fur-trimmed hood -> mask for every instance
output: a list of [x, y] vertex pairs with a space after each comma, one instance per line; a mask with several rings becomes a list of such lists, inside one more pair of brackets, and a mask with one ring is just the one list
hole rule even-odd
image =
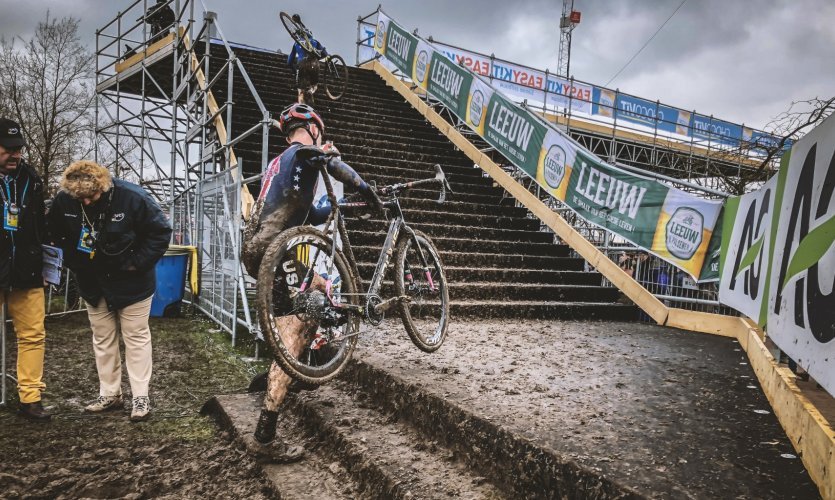
[[76, 199], [87, 198], [91, 198], [97, 193], [103, 193], [109, 191], [113, 184], [110, 172], [104, 167], [91, 160], [81, 160], [73, 163], [64, 170], [60, 183], [61, 188], [65, 191], [72, 197]]

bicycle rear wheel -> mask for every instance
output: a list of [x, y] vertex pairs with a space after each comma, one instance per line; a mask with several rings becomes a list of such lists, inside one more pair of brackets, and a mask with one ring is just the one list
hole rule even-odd
[[347, 87], [348, 79], [348, 72], [346, 64], [344, 60], [341, 56], [336, 55], [329, 58], [325, 65], [324, 82], [326, 92], [331, 99], [336, 100], [342, 97]]
[[[320, 231], [308, 226], [301, 226], [284, 231], [270, 244], [262, 260], [257, 281], [257, 300], [259, 322], [276, 361], [288, 375], [303, 382], [321, 384], [335, 377], [345, 368], [356, 345], [359, 328], [359, 317], [331, 304], [327, 294], [329, 288], [330, 295], [337, 304], [359, 304], [354, 277], [342, 252], [337, 250], [331, 263], [332, 241]], [[312, 267], [312, 282], [302, 290], [302, 282]]]
[[307, 37], [304, 27], [295, 22], [290, 15], [283, 11], [279, 13], [281, 21], [288, 33], [294, 41], [306, 49], [310, 43]]
[[395, 289], [398, 296], [406, 295], [410, 300], [400, 305], [400, 314], [406, 330], [413, 343], [424, 352], [435, 352], [445, 341], [449, 319], [449, 294], [445, 275], [438, 250], [427, 235], [416, 230], [414, 237], [404, 232], [397, 246], [395, 265]]

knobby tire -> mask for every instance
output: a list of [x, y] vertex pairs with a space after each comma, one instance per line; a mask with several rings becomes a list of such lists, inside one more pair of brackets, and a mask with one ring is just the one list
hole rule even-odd
[[[276, 361], [283, 370], [294, 379], [313, 384], [321, 384], [334, 378], [347, 366], [358, 339], [356, 333], [359, 329], [359, 319], [351, 318], [347, 323], [339, 352], [324, 366], [314, 366], [308, 365], [295, 358], [276, 330], [274, 310], [276, 306], [273, 286], [276, 278], [276, 271], [285, 260], [288, 250], [297, 248], [293, 246], [287, 248], [290, 242], [299, 238], [307, 238], [320, 244], [322, 249], [330, 253], [332, 242], [324, 233], [310, 226], [300, 226], [284, 231], [268, 246], [260, 266], [256, 289], [256, 302], [260, 326]], [[343, 302], [358, 303], [356, 280], [342, 252], [337, 250], [335, 257], [335, 264], [342, 281]], [[299, 358], [304, 355], [304, 349]]]

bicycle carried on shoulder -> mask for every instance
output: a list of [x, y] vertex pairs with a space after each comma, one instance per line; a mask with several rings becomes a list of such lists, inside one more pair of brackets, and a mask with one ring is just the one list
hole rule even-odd
[[[440, 186], [439, 204], [444, 201], [447, 189], [452, 192], [440, 165], [435, 165], [436, 175], [432, 178], [390, 185], [378, 190], [384, 206], [391, 214], [385, 239], [371, 280], [364, 292], [354, 253], [345, 226], [342, 210], [369, 207], [366, 202], [357, 201], [337, 202], [326, 166], [327, 155], [322, 155], [317, 162], [332, 207], [323, 232], [311, 226], [299, 226], [281, 232], [267, 248], [260, 267], [257, 285], [257, 301], [259, 322], [279, 365], [293, 378], [307, 383], [320, 384], [333, 378], [345, 368], [356, 346], [361, 321], [379, 326], [387, 313], [394, 310], [398, 313], [411, 340], [422, 351], [435, 352], [445, 340], [449, 321], [449, 292], [440, 254], [428, 235], [412, 228], [405, 221], [399, 198], [405, 191], [419, 187]], [[393, 286], [384, 286], [384, 277], [393, 255], [394, 259]], [[286, 328], [288, 317], [301, 326], [301, 340]]]
[[327, 95], [334, 100], [341, 98], [347, 88], [348, 78], [347, 66], [343, 58], [338, 55], [324, 55], [312, 45], [312, 33], [303, 23], [294, 21], [290, 15], [285, 12], [280, 12], [280, 18], [285, 28], [295, 42], [324, 65], [324, 71], [322, 75], [323, 83]]

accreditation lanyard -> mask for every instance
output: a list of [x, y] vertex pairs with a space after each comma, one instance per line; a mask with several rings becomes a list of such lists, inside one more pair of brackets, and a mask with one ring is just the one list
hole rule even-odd
[[[4, 189], [0, 190], [0, 195], [3, 199], [3, 228], [8, 231], [13, 232], [19, 230], [19, 224], [20, 206], [18, 205], [17, 190], [17, 179], [9, 176], [5, 176], [4, 180]], [[24, 202], [29, 183], [28, 177], [19, 201]]]
[[88, 217], [84, 208], [83, 202], [79, 201], [82, 214], [82, 221], [81, 228], [77, 245], [77, 250], [87, 254], [92, 261], [95, 255], [96, 246], [100, 233], [104, 226], [106, 215], [111, 204], [115, 188], [111, 188], [106, 205], [102, 209], [96, 219], [97, 224]]

